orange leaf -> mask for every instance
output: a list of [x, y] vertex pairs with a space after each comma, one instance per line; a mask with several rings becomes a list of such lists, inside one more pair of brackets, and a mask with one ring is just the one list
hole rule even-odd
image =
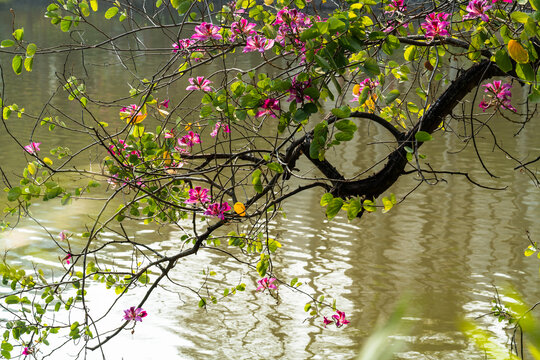
[[238, 215], [242, 216], [246, 216], [245, 207], [241, 202], [236, 202], [234, 205], [234, 210]]
[[508, 52], [511, 58], [516, 61], [516, 62], [521, 64], [525, 64], [529, 62], [529, 55], [526, 49], [517, 41], [512, 39], [508, 43]]

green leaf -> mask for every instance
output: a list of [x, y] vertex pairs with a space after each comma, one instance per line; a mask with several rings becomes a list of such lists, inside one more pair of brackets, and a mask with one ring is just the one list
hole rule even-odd
[[330, 193], [326, 193], [321, 197], [320, 204], [322, 207], [327, 206], [333, 199], [334, 198], [332, 194]]
[[0, 44], [0, 48], [4, 48], [13, 46], [16, 43], [12, 40], [6, 39], [7, 40], [3, 40]]
[[260, 169], [258, 169], [254, 171], [252, 175], [252, 183], [256, 192], [258, 193], [262, 193], [263, 189], [260, 177], [262, 173]]
[[319, 30], [316, 26], [312, 26], [314, 27], [309, 28], [301, 33], [300, 38], [301, 41], [304, 42], [318, 37], [321, 35]]
[[110, 19], [112, 18], [118, 13], [119, 9], [118, 7], [114, 6], [110, 8], [105, 12], [105, 15], [104, 15], [106, 19]]
[[338, 32], [342, 33], [346, 29], [347, 25], [342, 21], [335, 17], [330, 17], [327, 21], [328, 25], [328, 29], [331, 34], [334, 34]]
[[14, 201], [18, 199], [18, 198], [22, 193], [21, 189], [18, 187], [14, 187], [9, 190], [7, 198], [8, 198], [8, 201]]
[[63, 32], [68, 32], [70, 29], [72, 25], [72, 20], [70, 16], [63, 18], [60, 23], [60, 27]]
[[276, 162], [271, 162], [273, 163], [267, 164], [267, 167], [273, 171], [274, 171], [281, 174], [284, 171], [282, 165]]
[[21, 41], [23, 39], [24, 33], [24, 28], [20, 28], [15, 30], [12, 35], [16, 40]]
[[86, 0], [83, 0], [79, 5], [79, 7], [83, 16], [87, 17], [90, 16], [90, 9], [88, 3], [87, 4]]
[[17, 296], [15, 295], [11, 295], [5, 298], [5, 302], [8, 304], [15, 304], [19, 303], [21, 299]]
[[353, 121], [349, 120], [342, 120], [335, 123], [335, 127], [339, 130], [345, 132], [350, 132], [352, 133], [356, 132], [357, 128], [356, 124]]
[[408, 61], [414, 61], [416, 55], [417, 49], [418, 48], [414, 45], [413, 45], [405, 48], [404, 55], [405, 60]]
[[530, 64], [523, 64], [517, 63], [516, 66], [516, 73], [518, 77], [524, 80], [533, 82], [535, 77], [534, 72]]
[[377, 208], [374, 202], [370, 200], [364, 200], [363, 205], [363, 207], [366, 211], [371, 212], [375, 212]]
[[538, 87], [532, 87], [531, 92], [528, 96], [528, 100], [533, 103], [540, 103], [540, 88]]
[[344, 105], [339, 108], [335, 108], [331, 110], [332, 114], [339, 118], [345, 118], [349, 117], [351, 112], [350, 108], [346, 105]]
[[503, 49], [499, 49], [496, 53], [495, 56], [495, 60], [497, 65], [502, 71], [507, 72], [512, 70], [513, 66], [509, 56], [508, 55], [507, 51]]
[[33, 57], [37, 49], [37, 47], [34, 43], [31, 43], [27, 46], [26, 53], [28, 57]]
[[19, 55], [17, 55], [13, 58], [12, 63], [12, 67], [14, 71], [17, 75], [21, 74], [22, 70], [22, 66], [23, 62], [22, 57]]
[[10, 352], [9, 352], [5, 350], [1, 350], [0, 354], [6, 359], [11, 359], [11, 355]]
[[378, 64], [376, 60], [372, 58], [367, 58], [364, 63], [364, 67], [372, 77], [380, 74], [380, 69]]
[[335, 139], [338, 141], [349, 141], [353, 139], [354, 135], [354, 133], [348, 132], [339, 132], [335, 134]]
[[347, 209], [347, 216], [349, 220], [353, 220], [358, 214], [362, 209], [362, 205], [359, 200], [355, 199], [352, 199], [349, 204], [349, 205]]
[[275, 39], [277, 36], [277, 32], [273, 26], [269, 24], [267, 24], [263, 27], [262, 31], [266, 38], [271, 39]]
[[511, 18], [516, 22], [520, 23], [525, 24], [529, 18], [529, 16], [525, 13], [518, 11], [513, 11], [510, 15]]
[[386, 97], [385, 101], [387, 105], [391, 103], [399, 97], [400, 93], [400, 91], [396, 89], [390, 91]]
[[11, 345], [11, 344], [7, 342], [3, 342], [1, 345], [1, 349], [9, 352], [13, 350], [13, 345]]
[[336, 216], [342, 207], [344, 202], [341, 198], [333, 198], [329, 203], [326, 210], [326, 215], [329, 220], [330, 220]]
[[415, 139], [420, 142], [424, 142], [427, 141], [432, 140], [432, 136], [428, 133], [424, 131], [418, 131], [415, 135]]
[[529, 0], [529, 1], [531, 5], [534, 10], [540, 11], [540, 0]]
[[31, 72], [32, 71], [33, 63], [33, 57], [26, 57], [24, 61], [24, 67], [27, 72]]

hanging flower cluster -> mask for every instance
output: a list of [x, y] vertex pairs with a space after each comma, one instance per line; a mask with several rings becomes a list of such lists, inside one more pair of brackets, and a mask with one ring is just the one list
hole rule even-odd
[[475, 19], [479, 17], [485, 22], [489, 22], [489, 16], [485, 13], [493, 7], [487, 4], [487, 0], [471, 0], [466, 8], [467, 14], [463, 18], [464, 20]]

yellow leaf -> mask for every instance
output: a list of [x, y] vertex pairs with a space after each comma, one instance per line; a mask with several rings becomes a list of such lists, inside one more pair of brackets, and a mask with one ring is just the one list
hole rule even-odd
[[385, 213], [389, 211], [393, 206], [393, 204], [391, 200], [387, 197], [383, 197], [382, 200], [384, 208], [385, 209], [381, 212]]
[[245, 208], [244, 204], [240, 202], [236, 202], [234, 205], [234, 210], [238, 215], [242, 216], [246, 216]]
[[37, 168], [35, 164], [33, 163], [29, 163], [28, 166], [28, 171], [29, 171], [31, 175], [35, 175], [37, 171]]
[[164, 163], [166, 166], [170, 166], [172, 162], [172, 158], [170, 156], [169, 152], [165, 151], [163, 154]]
[[272, 5], [274, 1], [275, 0], [264, 0], [264, 3], [268, 6]]
[[508, 43], [508, 52], [511, 58], [516, 61], [516, 62], [521, 64], [525, 64], [529, 62], [529, 55], [526, 49], [517, 41], [512, 39]]
[[44, 163], [50, 166], [52, 166], [53, 162], [50, 158], [46, 157], [43, 160]]
[[96, 0], [90, 0], [90, 5], [93, 11], [96, 12], [98, 9], [98, 1]]
[[360, 86], [361, 85], [357, 84], [353, 87], [353, 94], [358, 96], [360, 93]]
[[161, 109], [157, 109], [160, 114], [164, 117], [167, 117], [169, 114], [169, 112]]

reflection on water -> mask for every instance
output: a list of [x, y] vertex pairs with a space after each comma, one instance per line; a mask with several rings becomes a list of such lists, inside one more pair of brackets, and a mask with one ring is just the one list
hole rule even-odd
[[[275, 219], [269, 230], [284, 246], [274, 262], [283, 280], [298, 277], [304, 284], [301, 289], [315, 296], [323, 294], [337, 299], [339, 308], [345, 311], [351, 323], [340, 329], [323, 329], [319, 320], [312, 320], [302, 310], [310, 298], [281, 287], [279, 300], [254, 291], [256, 278], [245, 268], [216, 251], [204, 249], [194, 256], [182, 260], [171, 275], [173, 282], [197, 288], [205, 282], [203, 271], [215, 270], [218, 275], [208, 280], [209, 286], [219, 290], [245, 282], [249, 289], [204, 310], [197, 308], [197, 299], [187, 290], [168, 283], [151, 297], [145, 308], [149, 315], [142, 324], [137, 324], [134, 335], [127, 331], [103, 349], [112, 358], [153, 359], [160, 357], [171, 359], [233, 358], [340, 359], [353, 357], [378, 320], [388, 315], [399, 298], [405, 295], [411, 300], [410, 314], [405, 321], [414, 329], [409, 333], [396, 334], [394, 338], [406, 340], [407, 349], [395, 357], [399, 359], [484, 359], [483, 355], [470, 344], [456, 328], [459, 317], [473, 318], [489, 311], [495, 288], [511, 283], [531, 302], [540, 298], [537, 260], [523, 258], [522, 251], [527, 245], [525, 230], [537, 237], [540, 233], [538, 189], [534, 188], [526, 174], [511, 170], [512, 164], [499, 152], [493, 152], [489, 142], [481, 144], [480, 150], [486, 162], [499, 179], [488, 179], [470, 148], [454, 154], [463, 144], [455, 137], [439, 135], [422, 149], [431, 164], [438, 169], [470, 171], [474, 178], [491, 186], [510, 186], [506, 191], [496, 192], [475, 187], [462, 178], [449, 176], [436, 186], [423, 185], [388, 214], [368, 214], [360, 221], [348, 222], [343, 215], [328, 223], [318, 203], [322, 193], [315, 189], [283, 205], [288, 217]], [[8, 257], [29, 268], [32, 263], [44, 264], [59, 271], [61, 255], [50, 240], [61, 231], [79, 232], [83, 225], [90, 222], [88, 215], [99, 211], [99, 202], [80, 201], [68, 208], [59, 206], [56, 202], [41, 203], [33, 208], [33, 214], [51, 234], [26, 219], [14, 232], [1, 234], [0, 248], [11, 248]], [[65, 58], [36, 58], [34, 73], [17, 78], [19, 92], [8, 101], [18, 102], [35, 111], [59, 85], [54, 73], [61, 71]], [[329, 151], [328, 156], [351, 168], [367, 169], [374, 159], [383, 159], [389, 150], [383, 142], [389, 139], [382, 130], [370, 124], [359, 124], [361, 133], [370, 133], [369, 139], [359, 138], [342, 149]], [[505, 146], [519, 154], [538, 154], [539, 124], [531, 124], [519, 138], [512, 137], [518, 128], [498, 118], [493, 125]], [[132, 224], [126, 229], [137, 241], [151, 243], [163, 254], [178, 251], [181, 234], [169, 228]], [[127, 92], [128, 85], [109, 81], [122, 73], [120, 67], [100, 67], [88, 85], [89, 91], [99, 91], [118, 98]], [[27, 21], [24, 32], [45, 42], [50, 35], [50, 26], [36, 14], [37, 8], [26, 8], [17, 19]], [[23, 157], [22, 152], [2, 133], [1, 167], [15, 172]], [[90, 308], [96, 311], [115, 299], [113, 291], [97, 285], [91, 293]], [[120, 324], [122, 309], [129, 307], [143, 288], [126, 295], [114, 308], [120, 315], [111, 317], [107, 326], [112, 330]], [[75, 148], [79, 145], [72, 134], [60, 132], [60, 137], [46, 137], [47, 132], [41, 132], [51, 147], [66, 143]], [[119, 245], [105, 262], [128, 264], [133, 261], [131, 252]], [[411, 176], [401, 180], [392, 190], [399, 199], [406, 195], [418, 182]], [[500, 325], [485, 317], [482, 323], [505, 343], [507, 337]], [[140, 73], [162, 61], [157, 56], [139, 64]], [[19, 135], [28, 136], [33, 123], [26, 121], [14, 130]], [[0, 33], [8, 33], [9, 21], [1, 21]], [[121, 239], [115, 232], [107, 232], [104, 240]], [[256, 58], [244, 56], [236, 61], [257, 62]], [[32, 84], [48, 84], [48, 88], [36, 89]], [[98, 58], [89, 58], [89, 63], [102, 64]], [[308, 164], [298, 164], [303, 172], [308, 170]], [[100, 354], [92, 353], [88, 358], [100, 358]], [[16, 78], [6, 75], [7, 84]], [[103, 114], [117, 114], [117, 108]], [[72, 356], [76, 350], [65, 350]], [[66, 102], [58, 106], [73, 106]]]

